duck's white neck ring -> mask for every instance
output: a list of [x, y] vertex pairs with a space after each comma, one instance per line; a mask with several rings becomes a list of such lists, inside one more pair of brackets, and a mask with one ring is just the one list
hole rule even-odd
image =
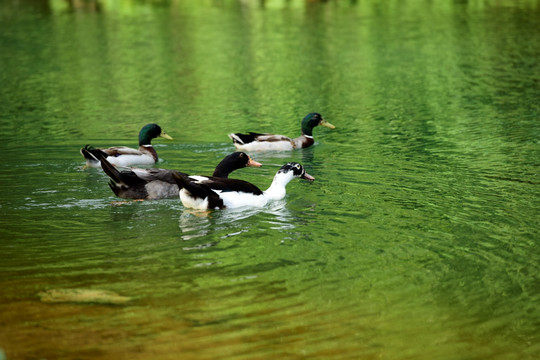
[[152, 145], [150, 144], [146, 144], [148, 145], [141, 145], [144, 147], [152, 147]]
[[304, 133], [304, 136], [308, 138], [313, 139], [313, 136], [305, 135]]

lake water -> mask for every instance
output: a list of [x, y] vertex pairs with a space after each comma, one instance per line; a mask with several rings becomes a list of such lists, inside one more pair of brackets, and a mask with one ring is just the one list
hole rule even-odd
[[[540, 2], [532, 0], [394, 1], [243, 1], [229, 0], [97, 1], [25, 0], [0, 3], [0, 148], [3, 158], [0, 164], [0, 254], [0, 359], [537, 359], [540, 355], [540, 246], [539, 242], [540, 76]], [[107, 186], [108, 178], [98, 169], [84, 169], [80, 146], [137, 145], [137, 133], [145, 123], [158, 122], [175, 140], [157, 139], [153, 142], [161, 159], [157, 166], [197, 174], [210, 174], [221, 158], [235, 150], [226, 133], [253, 131], [299, 136], [301, 118], [310, 112], [320, 112], [336, 129], [316, 128], [314, 147], [287, 153], [250, 153], [264, 167], [238, 170], [233, 175], [266, 189], [278, 167], [289, 161], [301, 162], [316, 181], [291, 181], [286, 199], [257, 210], [215, 211], [205, 215], [186, 210], [178, 199], [120, 203]], [[40, 293], [80, 291], [112, 291], [131, 300], [120, 304], [104, 301], [47, 302]]]

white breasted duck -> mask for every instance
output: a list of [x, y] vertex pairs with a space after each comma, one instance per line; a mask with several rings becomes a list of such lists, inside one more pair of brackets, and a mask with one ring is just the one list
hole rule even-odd
[[100, 159], [99, 154], [106, 158], [112, 165], [119, 166], [144, 165], [154, 165], [158, 159], [157, 151], [151, 146], [151, 140], [157, 137], [162, 137], [169, 140], [174, 140], [168, 135], [162, 131], [161, 127], [156, 124], [148, 124], [141, 129], [139, 135], [139, 148], [137, 149], [121, 146], [106, 148], [95, 148], [88, 145], [79, 150], [86, 160], [87, 167], [100, 167]]
[[290, 150], [309, 147], [314, 143], [312, 132], [313, 128], [319, 125], [333, 129], [336, 127], [325, 120], [320, 113], [310, 113], [303, 118], [302, 123], [302, 134], [299, 138], [292, 139], [283, 135], [265, 134], [250, 132], [249, 134], [233, 133], [227, 135], [232, 139], [235, 146], [238, 150], [249, 151], [279, 151]]
[[[109, 186], [114, 193], [119, 197], [127, 199], [142, 199], [151, 200], [174, 197], [179, 195], [179, 189], [174, 174], [179, 172], [175, 170], [161, 169], [151, 168], [147, 169], [139, 168], [129, 168], [126, 170], [120, 171], [107, 160], [100, 156], [101, 166], [106, 174], [111, 178]], [[263, 166], [252, 159], [246, 154], [242, 152], [235, 152], [225, 157], [217, 166], [212, 176], [218, 178], [227, 178], [230, 173], [238, 169], [250, 166], [255, 167]]]
[[280, 168], [276, 174], [271, 185], [267, 190], [263, 192], [256, 186], [246, 181], [231, 179], [223, 179], [211, 177], [197, 176], [189, 176], [185, 174], [178, 173], [174, 174], [180, 189], [180, 199], [185, 207], [204, 210], [232, 208], [236, 208], [245, 206], [258, 207], [262, 207], [272, 200], [280, 200], [284, 198], [286, 194], [286, 185], [294, 178], [302, 178], [311, 181], [315, 179], [307, 173], [300, 163], [290, 162]]

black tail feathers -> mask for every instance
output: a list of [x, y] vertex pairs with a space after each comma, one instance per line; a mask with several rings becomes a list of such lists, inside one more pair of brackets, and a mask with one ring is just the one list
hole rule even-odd
[[134, 172], [130, 170], [120, 171], [114, 166], [102, 155], [99, 159], [101, 162], [101, 166], [104, 172], [111, 178], [111, 182], [108, 184], [115, 193], [117, 192], [113, 189], [119, 185], [124, 185], [130, 187], [140, 185], [145, 185], [146, 181], [138, 177]]
[[96, 162], [100, 161], [101, 158], [106, 158], [107, 154], [101, 150], [93, 147], [89, 145], [87, 145], [79, 151], [81, 152], [81, 153], [86, 160]]

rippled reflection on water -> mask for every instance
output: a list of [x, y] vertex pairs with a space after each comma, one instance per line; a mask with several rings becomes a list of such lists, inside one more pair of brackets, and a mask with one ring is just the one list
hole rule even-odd
[[225, 238], [241, 234], [249, 231], [249, 226], [244, 226], [250, 223], [249, 218], [258, 215], [259, 219], [255, 224], [259, 221], [266, 223], [269, 228], [273, 230], [278, 230], [293, 229], [295, 227], [291, 213], [287, 210], [285, 200], [273, 202], [264, 208], [251, 209], [247, 208], [233, 209], [217, 212], [210, 212], [194, 211], [187, 209], [183, 211], [179, 219], [179, 226], [182, 231], [184, 240], [188, 240], [206, 235], [211, 231], [219, 230], [222, 231], [230, 231], [226, 234], [221, 237]]

